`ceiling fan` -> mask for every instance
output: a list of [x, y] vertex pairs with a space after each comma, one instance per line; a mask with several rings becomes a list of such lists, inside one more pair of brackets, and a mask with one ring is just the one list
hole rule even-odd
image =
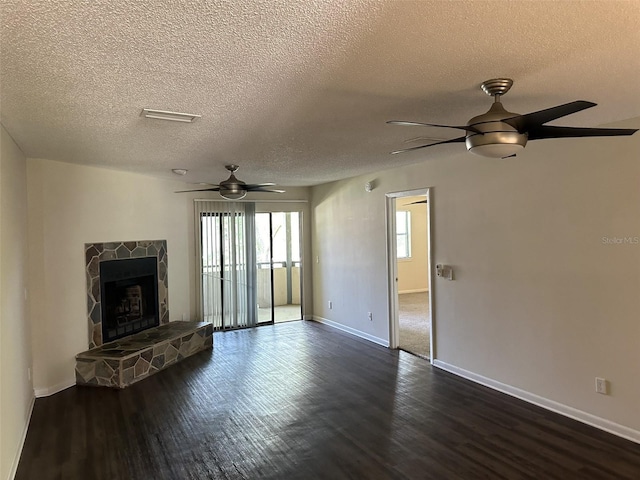
[[522, 115], [506, 111], [500, 101], [501, 96], [507, 93], [513, 84], [513, 80], [506, 78], [498, 78], [484, 81], [480, 87], [486, 94], [494, 97], [494, 103], [486, 113], [472, 118], [464, 125], [446, 125], [393, 120], [385, 123], [396, 125], [443, 127], [464, 130], [467, 134], [456, 138], [390, 152], [396, 154], [448, 143], [465, 143], [468, 151], [485, 157], [504, 158], [514, 156], [524, 148], [528, 140], [555, 138], [632, 135], [637, 129], [597, 128], [586, 128], [543, 125], [547, 122], [596, 106], [595, 103], [581, 100]]
[[181, 193], [203, 191], [218, 191], [222, 197], [231, 200], [238, 200], [244, 198], [248, 192], [259, 192], [284, 193], [284, 190], [268, 189], [276, 184], [272, 183], [248, 184], [236, 178], [235, 173], [240, 166], [231, 164], [224, 167], [231, 172], [230, 177], [226, 180], [217, 185], [211, 184], [211, 188], [174, 192], [177, 193]]

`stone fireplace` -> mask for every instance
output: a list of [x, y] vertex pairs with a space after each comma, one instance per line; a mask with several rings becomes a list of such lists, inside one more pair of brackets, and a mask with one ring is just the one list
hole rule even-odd
[[167, 245], [165, 240], [85, 244], [89, 337], [89, 350], [76, 354], [76, 385], [125, 388], [158, 372], [190, 356], [213, 347], [213, 324], [204, 322], [180, 321], [169, 322], [167, 266]]
[[85, 244], [85, 251], [87, 282], [87, 297], [89, 336], [89, 350], [105, 343], [169, 322], [168, 300], [167, 253], [165, 240], [117, 242]]

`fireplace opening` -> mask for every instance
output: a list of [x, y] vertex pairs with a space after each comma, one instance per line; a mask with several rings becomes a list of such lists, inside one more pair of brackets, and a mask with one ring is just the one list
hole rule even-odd
[[157, 257], [144, 257], [140, 258], [105, 261], [100, 263], [102, 325], [103, 343], [109, 342], [159, 325]]

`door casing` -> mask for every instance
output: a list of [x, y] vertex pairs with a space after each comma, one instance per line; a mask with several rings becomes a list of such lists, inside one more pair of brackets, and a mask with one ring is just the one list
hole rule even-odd
[[397, 350], [399, 343], [399, 321], [398, 288], [397, 252], [396, 235], [396, 199], [413, 196], [425, 195], [427, 200], [427, 235], [428, 243], [427, 262], [428, 280], [429, 314], [428, 318], [430, 335], [430, 360], [432, 364], [437, 357], [436, 353], [435, 330], [436, 326], [435, 317], [434, 273], [432, 268], [433, 262], [434, 244], [432, 236], [433, 204], [433, 187], [396, 192], [386, 193], [386, 229], [388, 293], [389, 317], [389, 347]]

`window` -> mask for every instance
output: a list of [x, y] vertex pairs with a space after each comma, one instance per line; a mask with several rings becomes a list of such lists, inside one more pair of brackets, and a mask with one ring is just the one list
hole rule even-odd
[[401, 259], [404, 258], [411, 258], [411, 212], [407, 211], [396, 211], [396, 229], [397, 251], [397, 258]]

